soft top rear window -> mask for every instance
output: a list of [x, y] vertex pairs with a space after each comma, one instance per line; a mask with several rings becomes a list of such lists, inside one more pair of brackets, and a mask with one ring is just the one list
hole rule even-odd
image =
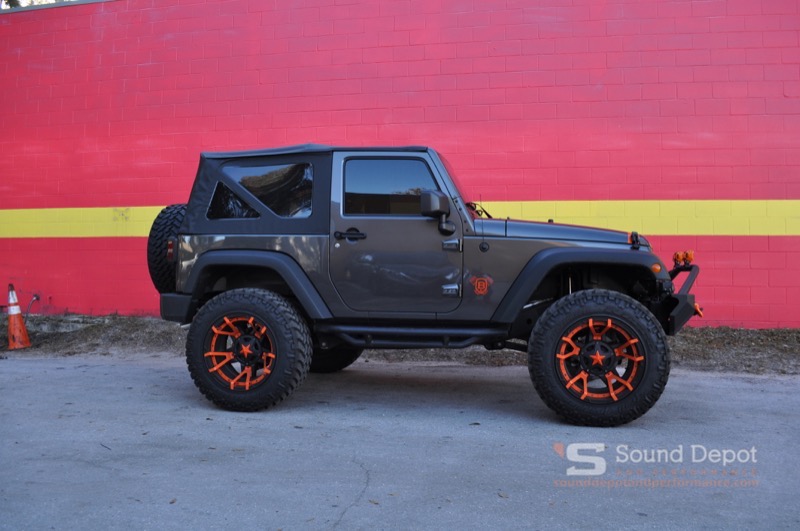
[[222, 171], [237, 182], [266, 207], [280, 217], [289, 218], [306, 218], [310, 216], [312, 211], [313, 166], [307, 163], [275, 165], [254, 165], [244, 160], [228, 162], [221, 167]]

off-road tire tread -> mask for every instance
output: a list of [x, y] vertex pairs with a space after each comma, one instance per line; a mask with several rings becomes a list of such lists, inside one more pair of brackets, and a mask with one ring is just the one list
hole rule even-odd
[[[654, 405], [663, 392], [668, 380], [670, 369], [669, 349], [665, 333], [657, 320], [641, 303], [619, 292], [598, 289], [577, 292], [562, 298], [549, 307], [535, 325], [528, 347], [528, 362], [530, 377], [537, 392], [546, 405], [562, 418], [572, 424], [589, 426], [610, 427], [626, 424], [640, 417]], [[554, 360], [556, 346], [567, 325], [582, 315], [608, 315], [612, 316], [621, 312], [630, 325], [635, 326], [637, 335], [646, 348], [645, 376], [632, 394], [615, 404], [608, 406], [580, 402], [570, 395], [555, 373]], [[649, 384], [643, 380], [650, 380]]]
[[[187, 337], [186, 350], [186, 360], [192, 379], [202, 394], [216, 405], [226, 410], [248, 412], [270, 408], [287, 398], [303, 383], [310, 369], [312, 353], [312, 342], [307, 324], [291, 303], [279, 294], [267, 290], [252, 288], [243, 288], [228, 291], [216, 296], [203, 306], [195, 317]], [[220, 387], [218, 383], [212, 381], [214, 377], [209, 375], [203, 359], [205, 337], [218, 314], [238, 310], [257, 312], [272, 321], [271, 331], [283, 348], [277, 348], [277, 356], [287, 358], [288, 362], [281, 372], [274, 371], [263, 385], [244, 393], [234, 393]]]
[[166, 261], [166, 243], [171, 238], [175, 238], [186, 214], [187, 204], [173, 204], [162, 209], [155, 219], [150, 229], [147, 246], [147, 260], [149, 273], [154, 286], [159, 293], [169, 293], [175, 291], [176, 283], [176, 275], [175, 264]]

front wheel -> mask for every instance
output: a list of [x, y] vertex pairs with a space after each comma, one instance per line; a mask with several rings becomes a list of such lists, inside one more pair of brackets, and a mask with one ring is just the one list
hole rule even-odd
[[312, 349], [309, 331], [305, 322], [292, 305], [280, 295], [266, 290], [246, 288], [231, 290], [214, 297], [201, 308], [192, 323], [187, 338], [186, 354], [188, 367], [193, 380], [202, 393], [215, 404], [225, 409], [237, 411], [253, 411], [267, 408], [285, 399], [303, 382], [309, 370]]
[[555, 302], [540, 318], [533, 330], [528, 349], [529, 372], [535, 388], [544, 402], [569, 423], [592, 426], [617, 426], [638, 418], [651, 408], [662, 394], [668, 380], [670, 364], [668, 344], [662, 328], [655, 318], [643, 305], [621, 293], [604, 290], [587, 290], [571, 294]]

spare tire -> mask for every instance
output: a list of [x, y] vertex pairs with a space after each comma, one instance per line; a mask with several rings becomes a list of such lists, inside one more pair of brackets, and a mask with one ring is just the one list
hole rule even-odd
[[176, 285], [176, 273], [175, 264], [167, 260], [167, 242], [171, 239], [175, 239], [186, 213], [186, 204], [175, 204], [166, 207], [160, 212], [153, 222], [149, 235], [147, 247], [147, 257], [149, 273], [154, 286], [159, 293], [165, 293], [174, 292]]

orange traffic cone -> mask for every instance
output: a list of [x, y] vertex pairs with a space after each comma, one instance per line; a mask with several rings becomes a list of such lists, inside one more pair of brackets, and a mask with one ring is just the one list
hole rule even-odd
[[13, 284], [9, 284], [8, 319], [8, 336], [9, 350], [26, 348], [31, 346], [30, 342]]

